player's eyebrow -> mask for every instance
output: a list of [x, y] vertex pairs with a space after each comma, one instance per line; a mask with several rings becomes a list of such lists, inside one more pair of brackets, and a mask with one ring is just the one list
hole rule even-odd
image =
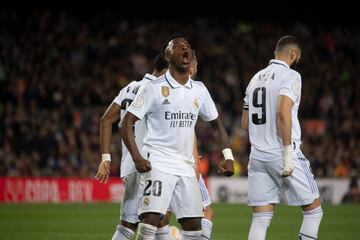
[[187, 40], [183, 39], [176, 39], [178, 40], [174, 40], [173, 43], [173, 47], [178, 46], [182, 44], [185, 44], [188, 48], [192, 48], [191, 47]]

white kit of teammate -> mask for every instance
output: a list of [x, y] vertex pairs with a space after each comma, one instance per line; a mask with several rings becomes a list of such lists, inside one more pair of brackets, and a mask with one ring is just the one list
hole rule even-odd
[[[140, 176], [135, 167], [134, 163], [128, 150], [122, 140], [122, 145], [121, 172], [121, 176], [125, 188], [123, 198], [121, 204], [121, 219], [127, 222], [134, 223], [139, 222], [138, 215], [139, 200], [140, 196], [138, 192], [139, 180]], [[156, 77], [150, 74], [146, 74], [141, 81], [133, 81], [127, 86], [122, 89], [118, 95], [113, 101], [121, 107], [121, 119], [122, 119], [128, 107], [133, 101], [137, 93], [142, 85], [148, 82], [156, 79]], [[136, 143], [139, 149], [142, 149], [143, 138], [144, 138], [146, 131], [146, 127], [144, 121], [137, 121], [134, 126], [135, 136]]]
[[[118, 95], [110, 105], [100, 120], [100, 147], [102, 154], [101, 156], [102, 160], [99, 165], [95, 178], [102, 183], [106, 183], [109, 179], [111, 158], [110, 151], [110, 146], [112, 131], [112, 125], [123, 118], [126, 112], [127, 107], [131, 104], [142, 85], [149, 81], [151, 81], [164, 74], [167, 69], [168, 64], [165, 60], [163, 54], [158, 54], [154, 60], [154, 70], [152, 74], [146, 74], [141, 81], [133, 81], [121, 90]], [[122, 140], [122, 153], [120, 173], [123, 181], [124, 191], [121, 205], [120, 218], [120, 222], [117, 226], [114, 234], [111, 240], [127, 240], [132, 238], [137, 227], [139, 220], [137, 212], [139, 203], [139, 174], [136, 169], [134, 163], [128, 150]], [[145, 123], [139, 121], [133, 126], [136, 136], [135, 143], [140, 149], [142, 146], [142, 140], [146, 132]], [[168, 235], [168, 225], [166, 227], [157, 229], [160, 235], [164, 236]]]
[[246, 92], [242, 123], [243, 128], [248, 129], [251, 146], [251, 151], [248, 169], [248, 205], [253, 208], [253, 219], [249, 234], [249, 240], [264, 240], [273, 215], [274, 204], [280, 203], [280, 193], [284, 192], [287, 205], [301, 206], [303, 210], [303, 222], [298, 237], [303, 240], [316, 239], [322, 215], [318, 189], [311, 170], [309, 161], [305, 158], [300, 149], [301, 141], [301, 130], [298, 118], [298, 111], [300, 103], [302, 82], [300, 74], [289, 67], [298, 62], [301, 57], [301, 51], [300, 44], [294, 36], [286, 36], [278, 40], [275, 52], [275, 59], [270, 61], [269, 66], [255, 74], [248, 85]]
[[[293, 185], [293, 187], [286, 188], [285, 193], [288, 204], [297, 206], [309, 204], [319, 197], [319, 193], [312, 174], [309, 167], [309, 161], [307, 161], [300, 150], [301, 139], [301, 130], [297, 115], [301, 96], [301, 78], [300, 74], [293, 70], [285, 63], [279, 60], [271, 60], [269, 66], [255, 75], [247, 87], [245, 101], [245, 106], [249, 106], [249, 135], [252, 146], [250, 158], [264, 162], [268, 162], [276, 165], [280, 172], [273, 172], [273, 175], [263, 175], [260, 182], [253, 180], [251, 171], [253, 162], [250, 162], [249, 173], [249, 192], [248, 201], [250, 206], [256, 206], [271, 203], [280, 203], [278, 186], [285, 184]], [[277, 100], [279, 95], [284, 95], [290, 98], [294, 104], [292, 108], [292, 131], [291, 135], [295, 169], [291, 179], [283, 178], [278, 178], [275, 184], [273, 176], [279, 176], [283, 166], [282, 160], [283, 154], [283, 145], [279, 135], [276, 121], [277, 109]]]

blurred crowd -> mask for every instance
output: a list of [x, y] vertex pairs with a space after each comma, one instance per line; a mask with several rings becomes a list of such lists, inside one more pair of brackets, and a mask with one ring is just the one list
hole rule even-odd
[[[240, 124], [245, 89], [253, 74], [265, 67], [272, 58], [277, 38], [287, 34], [298, 36], [303, 44], [303, 54], [298, 68], [303, 80], [302, 97], [299, 115], [302, 125], [303, 152], [311, 162], [316, 177], [346, 177], [359, 175], [360, 155], [360, 65], [360, 32], [351, 26], [292, 23], [288, 24], [265, 22], [245, 22], [233, 17], [219, 19], [200, 17], [185, 21], [124, 19], [114, 13], [105, 12], [94, 16], [81, 16], [65, 12], [39, 11], [35, 10], [24, 14], [14, 12], [0, 13], [0, 176], [68, 176], [91, 177], [95, 175], [100, 158], [99, 141], [99, 119], [121, 88], [133, 80], [139, 80], [147, 72], [152, 72], [152, 60], [161, 49], [165, 40], [171, 33], [182, 32], [189, 36], [190, 43], [196, 51], [199, 64], [197, 79], [205, 83], [216, 103], [229, 135], [236, 160], [236, 176], [246, 176], [250, 148], [247, 133], [241, 129]], [[222, 156], [207, 123], [200, 121], [196, 130], [199, 141], [199, 151], [202, 156], [201, 168], [204, 175], [214, 175]], [[114, 124], [111, 150], [113, 159], [111, 173], [114, 177], [119, 175], [120, 159], [120, 135]]]

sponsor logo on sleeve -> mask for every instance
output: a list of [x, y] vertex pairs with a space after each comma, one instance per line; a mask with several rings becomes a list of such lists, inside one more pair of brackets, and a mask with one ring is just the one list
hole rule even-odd
[[133, 102], [133, 106], [136, 107], [141, 107], [144, 103], [144, 99], [142, 95], [138, 95], [134, 100]]
[[301, 89], [300, 84], [296, 83], [294, 83], [291, 88], [292, 91], [295, 96], [299, 96], [301, 91]]

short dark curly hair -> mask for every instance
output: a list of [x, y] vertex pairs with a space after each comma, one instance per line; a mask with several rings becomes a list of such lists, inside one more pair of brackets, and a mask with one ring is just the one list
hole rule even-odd
[[161, 54], [158, 54], [155, 58], [153, 62], [154, 66], [154, 68], [155, 70], [160, 72], [161, 71], [164, 69], [168, 68], [168, 63], [165, 58], [163, 53], [159, 53]]
[[165, 52], [168, 45], [170, 41], [173, 41], [171, 40], [179, 38], [183, 38], [187, 40], [188, 40], [188, 38], [185, 34], [181, 33], [174, 33], [169, 36], [168, 36], [164, 42], [164, 43], [162, 50], [162, 54], [163, 52], [164, 56], [166, 56]]

